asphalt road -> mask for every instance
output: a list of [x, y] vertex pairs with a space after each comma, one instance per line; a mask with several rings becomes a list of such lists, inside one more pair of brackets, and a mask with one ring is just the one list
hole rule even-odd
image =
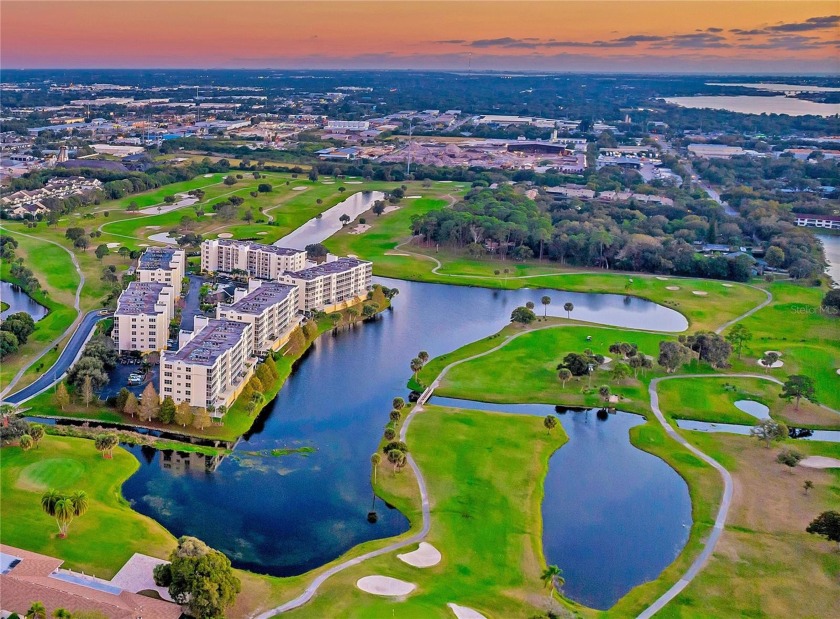
[[65, 348], [54, 365], [43, 373], [38, 379], [26, 387], [4, 398], [5, 403], [19, 404], [33, 397], [54, 384], [60, 379], [73, 363], [99, 321], [110, 316], [110, 313], [101, 316], [100, 310], [93, 310], [85, 315]]

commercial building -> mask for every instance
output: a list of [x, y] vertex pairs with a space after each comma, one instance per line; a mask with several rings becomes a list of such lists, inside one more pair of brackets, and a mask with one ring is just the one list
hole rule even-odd
[[170, 285], [158, 282], [141, 282], [133, 281], [119, 297], [117, 309], [114, 315], [114, 327], [112, 333], [112, 338], [120, 352], [129, 351], [149, 352], [164, 350], [168, 338], [170, 321], [174, 315], [174, 307], [176, 294], [174, 288]]
[[288, 339], [289, 334], [298, 323], [297, 317], [298, 303], [298, 288], [293, 285], [250, 279], [248, 289], [241, 288], [236, 290], [233, 304], [218, 304], [217, 309], [217, 318], [251, 324], [253, 340], [252, 349], [259, 353], [279, 349]]
[[819, 228], [836, 230], [840, 230], [840, 216], [809, 214], [795, 214], [795, 222], [797, 226]]
[[226, 239], [204, 240], [201, 250], [201, 270], [207, 272], [243, 272], [252, 277], [275, 280], [286, 271], [295, 271], [303, 269], [306, 263], [306, 252], [301, 250]]
[[161, 359], [159, 393], [161, 398], [171, 396], [176, 404], [186, 401], [192, 406], [205, 408], [215, 417], [221, 417], [220, 406], [230, 407], [252, 375], [257, 360], [253, 355], [253, 327], [247, 322], [213, 319], [197, 315], [194, 324], [194, 330], [190, 332], [181, 330], [179, 338], [179, 350], [175, 352], [164, 352]]
[[186, 257], [184, 250], [168, 247], [151, 247], [146, 249], [139, 259], [137, 270], [138, 282], [158, 282], [168, 284], [180, 292], [185, 273]]
[[305, 312], [319, 310], [330, 312], [349, 306], [365, 298], [371, 287], [372, 277], [372, 263], [354, 258], [345, 257], [339, 258], [332, 257], [327, 262], [298, 271], [288, 271], [279, 278], [281, 282], [298, 286], [298, 309]]
[[365, 131], [369, 129], [370, 125], [369, 121], [334, 120], [328, 120], [326, 127], [327, 130], [336, 132], [353, 131]]

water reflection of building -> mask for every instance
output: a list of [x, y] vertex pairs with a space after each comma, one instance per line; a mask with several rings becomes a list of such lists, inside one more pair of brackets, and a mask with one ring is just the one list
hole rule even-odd
[[207, 455], [195, 452], [189, 452], [166, 450], [162, 450], [160, 454], [159, 462], [162, 468], [177, 473], [184, 473], [192, 471], [197, 471], [214, 472], [225, 457], [225, 454]]

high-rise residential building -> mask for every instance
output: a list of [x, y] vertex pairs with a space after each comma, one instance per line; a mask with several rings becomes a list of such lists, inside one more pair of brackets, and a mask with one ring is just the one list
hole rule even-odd
[[270, 280], [276, 280], [283, 272], [303, 269], [306, 264], [306, 252], [301, 250], [227, 239], [204, 240], [201, 249], [201, 271], [211, 272], [244, 273], [251, 277]]
[[112, 337], [119, 352], [132, 351], [147, 352], [164, 350], [168, 338], [170, 321], [174, 315], [175, 291], [172, 286], [158, 282], [135, 282], [130, 283], [119, 297], [117, 309], [114, 315], [114, 323]]
[[212, 319], [202, 316], [196, 316], [193, 332], [181, 331], [179, 351], [175, 352], [164, 352], [161, 358], [159, 392], [161, 399], [171, 396], [176, 404], [186, 401], [192, 406], [206, 408], [212, 416], [221, 417], [219, 406], [230, 407], [252, 375], [257, 361], [253, 354], [253, 326], [246, 322]]
[[160, 282], [170, 285], [180, 294], [186, 267], [186, 255], [184, 250], [171, 247], [148, 247], [139, 258], [137, 270], [137, 279], [141, 282]]
[[217, 318], [249, 323], [252, 327], [253, 343], [253, 351], [260, 353], [279, 349], [288, 339], [289, 334], [298, 323], [298, 288], [292, 285], [275, 282], [252, 279], [249, 283], [248, 289], [241, 288], [236, 290], [233, 304], [218, 304], [217, 309]]
[[309, 311], [320, 310], [329, 312], [346, 307], [365, 298], [372, 285], [372, 263], [354, 258], [341, 257], [298, 271], [288, 271], [279, 278], [281, 282], [298, 286], [298, 307], [300, 311]]

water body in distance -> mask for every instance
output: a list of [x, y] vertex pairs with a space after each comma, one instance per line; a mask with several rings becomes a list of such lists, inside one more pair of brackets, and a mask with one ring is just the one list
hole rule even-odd
[[[692, 522], [690, 497], [685, 481], [663, 460], [631, 445], [629, 435], [630, 429], [645, 422], [642, 417], [622, 412], [611, 414], [595, 409], [582, 410], [561, 408], [557, 416], [569, 439], [550, 459], [542, 507], [544, 553], [548, 564], [557, 564], [565, 573], [564, 593], [572, 599], [596, 609], [608, 609], [635, 586], [654, 579], [674, 560], [687, 542]], [[555, 406], [540, 404], [497, 404], [433, 397], [430, 404], [544, 416], [555, 413]]]
[[815, 236], [821, 241], [828, 264], [826, 272], [833, 281], [835, 286], [840, 285], [840, 235], [835, 235], [823, 234]]
[[36, 322], [42, 319], [49, 312], [46, 308], [35, 301], [18, 286], [2, 280], [0, 283], [0, 299], [11, 306], [0, 314], [0, 318], [5, 319], [8, 315], [20, 312], [24, 312], [30, 315]]
[[671, 97], [663, 98], [666, 102], [689, 108], [698, 109], [724, 110], [738, 113], [751, 114], [779, 114], [795, 116], [813, 115], [827, 117], [840, 114], [840, 105], [814, 102], [807, 100], [781, 96], [705, 96]]
[[[378, 279], [382, 284], [400, 289], [391, 311], [384, 312], [377, 320], [321, 337], [299, 364], [275, 400], [269, 404], [233, 453], [209, 473], [200, 465], [187, 471], [152, 450], [133, 449], [142, 466], [123, 486], [123, 492], [137, 510], [159, 521], [176, 536], [193, 534], [228, 555], [236, 566], [281, 576], [299, 574], [334, 559], [361, 542], [403, 533], [409, 526], [404, 515], [377, 502], [378, 522], [370, 525], [366, 518], [372, 502], [370, 460], [387, 422], [393, 396], [406, 396], [410, 361], [422, 349], [434, 357], [494, 333], [508, 323], [511, 311], [528, 300], [538, 303], [543, 293], [553, 297], [550, 313], [563, 314], [562, 303], [568, 300], [575, 303], [574, 317], [631, 327], [686, 328], [685, 318], [674, 310], [639, 299], [626, 300], [621, 296], [537, 290], [497, 291], [481, 288]], [[314, 454], [258, 457], [242, 455], [247, 451], [264, 451], [307, 446], [314, 448]]]
[[303, 249], [310, 244], [321, 243], [343, 227], [340, 217], [345, 214], [350, 217], [351, 222], [362, 213], [370, 209], [375, 201], [384, 199], [385, 193], [378, 191], [368, 191], [355, 193], [343, 201], [323, 212], [321, 218], [314, 218], [274, 243], [275, 246]]

